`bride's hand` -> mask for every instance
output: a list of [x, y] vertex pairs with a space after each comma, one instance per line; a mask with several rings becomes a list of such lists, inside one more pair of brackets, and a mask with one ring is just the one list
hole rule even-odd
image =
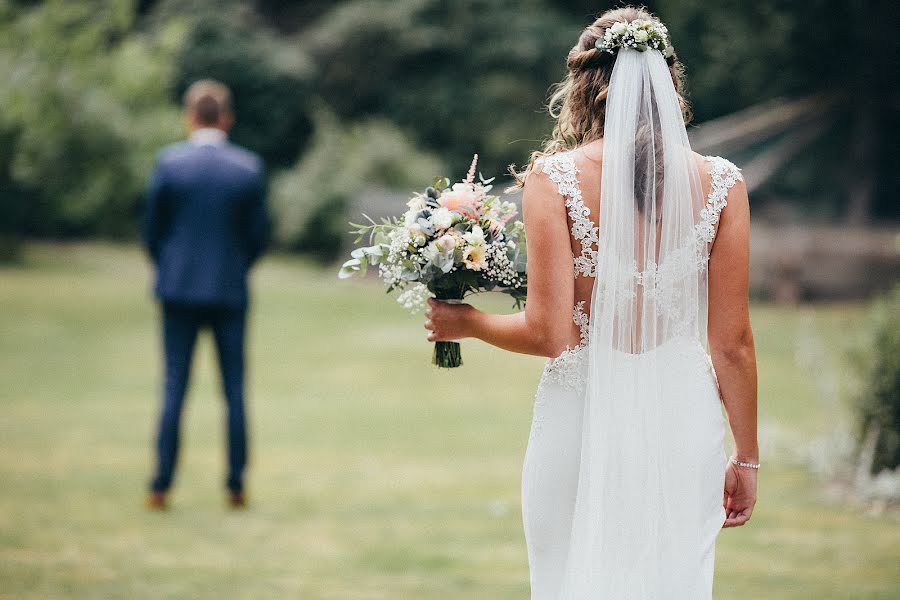
[[427, 340], [432, 341], [451, 341], [471, 336], [471, 324], [473, 315], [478, 311], [469, 304], [452, 304], [433, 299], [429, 299], [430, 308], [425, 313], [427, 320], [423, 326], [430, 331]]
[[738, 466], [730, 462], [726, 465], [723, 505], [727, 516], [722, 528], [742, 526], [750, 520], [757, 498], [757, 470]]

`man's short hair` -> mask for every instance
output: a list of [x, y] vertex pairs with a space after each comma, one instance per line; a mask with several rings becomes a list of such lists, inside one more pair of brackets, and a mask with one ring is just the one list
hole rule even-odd
[[222, 116], [232, 112], [231, 101], [231, 93], [227, 86], [217, 81], [210, 79], [204, 79], [195, 82], [189, 86], [184, 95], [184, 101], [185, 109], [193, 115], [199, 125], [210, 126], [218, 124]]

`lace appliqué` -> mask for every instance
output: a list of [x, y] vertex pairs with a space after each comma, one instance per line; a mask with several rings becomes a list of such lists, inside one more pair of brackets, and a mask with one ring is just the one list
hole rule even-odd
[[[716, 156], [705, 159], [712, 163], [711, 182], [711, 189], [707, 197], [707, 204], [700, 212], [700, 220], [695, 228], [699, 244], [711, 244], [715, 238], [717, 225], [722, 211], [727, 204], [727, 194], [737, 181], [743, 179], [739, 168], [729, 161], [721, 157]], [[706, 248], [706, 257], [708, 260], [708, 248]]]
[[[579, 344], [573, 348], [567, 348], [557, 357], [548, 360], [541, 380], [542, 384], [546, 382], [556, 383], [570, 390], [579, 391], [584, 389], [586, 380], [586, 366], [587, 354], [586, 349], [589, 343], [590, 318], [584, 311], [585, 301], [579, 301], [575, 306], [573, 312], [573, 321], [579, 327], [580, 337]], [[537, 393], [540, 397], [540, 388]]]
[[536, 392], [530, 436], [532, 440], [539, 435], [543, 427], [547, 396], [544, 392], [544, 386], [550, 384], [556, 384], [566, 389], [579, 393], [584, 393], [586, 384], [590, 319], [584, 310], [585, 301], [579, 301], [576, 305], [573, 312], [573, 320], [579, 328], [580, 334], [580, 343], [575, 347], [566, 349], [558, 356], [547, 361]]
[[561, 153], [542, 158], [540, 164], [541, 168], [557, 186], [559, 194], [565, 198], [565, 203], [571, 223], [571, 234], [581, 245], [581, 253], [574, 258], [574, 264], [576, 276], [594, 277], [596, 273], [597, 253], [596, 247], [599, 241], [599, 229], [590, 219], [590, 209], [584, 204], [577, 176], [578, 170], [573, 157], [566, 153]]

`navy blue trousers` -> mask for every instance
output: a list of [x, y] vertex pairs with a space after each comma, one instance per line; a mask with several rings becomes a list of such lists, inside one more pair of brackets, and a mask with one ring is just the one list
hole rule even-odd
[[228, 470], [226, 485], [229, 490], [237, 492], [243, 490], [243, 476], [247, 458], [247, 440], [244, 401], [244, 346], [246, 309], [225, 307], [163, 303], [162, 309], [165, 374], [163, 400], [157, 436], [157, 471], [151, 483], [152, 491], [166, 491], [171, 487], [179, 451], [180, 421], [189, 379], [194, 348], [199, 330], [209, 327], [214, 335], [227, 410]]

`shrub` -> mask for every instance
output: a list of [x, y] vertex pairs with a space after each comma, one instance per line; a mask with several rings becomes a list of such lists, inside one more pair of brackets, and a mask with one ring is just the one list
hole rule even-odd
[[865, 348], [857, 357], [862, 386], [857, 400], [859, 449], [862, 454], [871, 453], [871, 474], [876, 474], [884, 469], [893, 470], [900, 466], [900, 283], [891, 292], [874, 304], [870, 315]]
[[357, 195], [371, 185], [392, 189], [412, 189], [421, 187], [443, 172], [442, 163], [432, 155], [417, 148], [400, 129], [385, 120], [370, 120], [347, 126], [340, 123], [328, 111], [320, 110], [315, 117], [315, 132], [310, 147], [293, 168], [277, 175], [272, 182], [271, 204], [276, 224], [276, 240], [292, 250], [308, 252], [324, 261], [335, 260], [347, 235], [350, 210]]

